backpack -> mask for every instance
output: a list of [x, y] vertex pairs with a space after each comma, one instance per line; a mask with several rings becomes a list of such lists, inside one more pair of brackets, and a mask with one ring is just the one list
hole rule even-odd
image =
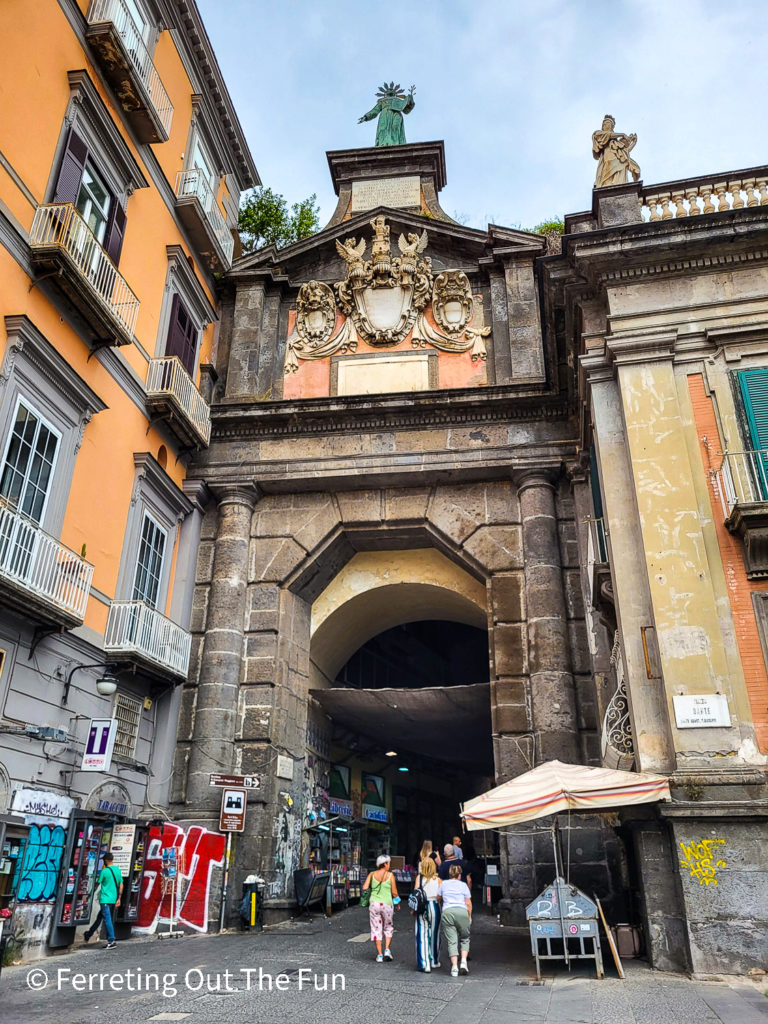
[[413, 889], [408, 898], [408, 905], [410, 910], [419, 917], [426, 912], [428, 905], [428, 900], [421, 884], [421, 879], [419, 875], [419, 885]]

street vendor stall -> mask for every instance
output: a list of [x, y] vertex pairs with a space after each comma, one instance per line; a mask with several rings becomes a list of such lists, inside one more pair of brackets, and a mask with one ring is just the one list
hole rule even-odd
[[569, 965], [572, 959], [594, 958], [598, 978], [603, 976], [597, 917], [599, 911], [620, 977], [624, 975], [598, 899], [593, 902], [570, 882], [559, 847], [556, 813], [563, 811], [590, 812], [595, 813], [629, 805], [649, 803], [671, 799], [668, 779], [654, 774], [613, 770], [561, 763], [555, 760], [543, 764], [465, 803], [461, 812], [466, 829], [472, 831], [487, 829], [502, 831], [510, 826], [554, 815], [551, 830], [556, 878], [527, 908], [532, 951], [540, 978], [540, 959], [562, 959]]

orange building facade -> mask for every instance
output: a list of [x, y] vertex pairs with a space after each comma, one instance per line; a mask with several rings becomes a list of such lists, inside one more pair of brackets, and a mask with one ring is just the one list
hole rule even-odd
[[240, 193], [260, 181], [194, 0], [9, 0], [0, 10], [5, 55], [0, 78], [0, 474], [0, 907], [10, 908], [31, 952], [69, 943], [92, 911], [94, 876], [120, 825], [133, 885], [123, 924], [137, 923], [148, 837], [134, 821], [166, 803], [180, 689], [189, 662], [189, 622], [203, 494], [184, 480], [190, 455], [209, 443], [217, 326], [215, 276], [228, 270], [238, 246], [236, 227]]

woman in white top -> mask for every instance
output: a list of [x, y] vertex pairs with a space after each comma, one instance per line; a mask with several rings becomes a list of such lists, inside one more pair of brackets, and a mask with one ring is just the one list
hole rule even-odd
[[[449, 870], [449, 878], [442, 883], [438, 893], [438, 898], [442, 906], [441, 933], [446, 941], [451, 962], [451, 976], [458, 976], [459, 972], [468, 974], [467, 958], [469, 951], [469, 940], [472, 910], [471, 893], [466, 883], [461, 880], [461, 865], [452, 863]], [[461, 963], [458, 967], [459, 951], [461, 955]]]
[[440, 930], [439, 930], [441, 911], [437, 897], [441, 884], [434, 860], [427, 855], [421, 862], [419, 875], [415, 878], [414, 887], [422, 886], [427, 900], [427, 909], [423, 915], [415, 915], [415, 937], [417, 970], [429, 973], [433, 967], [440, 967], [439, 954]]

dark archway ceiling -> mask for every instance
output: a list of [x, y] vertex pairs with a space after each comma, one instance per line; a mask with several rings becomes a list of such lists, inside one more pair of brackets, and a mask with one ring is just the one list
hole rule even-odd
[[386, 749], [410, 752], [445, 762], [470, 772], [485, 773], [492, 772], [490, 683], [414, 689], [381, 689], [317, 688], [310, 691], [334, 722], [353, 732], [374, 738]]

